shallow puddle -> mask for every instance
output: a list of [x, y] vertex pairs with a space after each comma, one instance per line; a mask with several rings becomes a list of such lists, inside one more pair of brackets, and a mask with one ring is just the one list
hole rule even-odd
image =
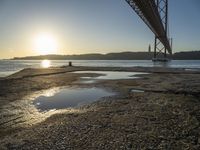
[[100, 76], [96, 77], [80, 77], [85, 80], [85, 79], [90, 80], [88, 79], [96, 80], [94, 79], [110, 80], [125, 79], [131, 79], [140, 78], [135, 76], [136, 75], [147, 74], [149, 73], [139, 72], [129, 72], [113, 71], [77, 71], [73, 73], [82, 73], [84, 74], [89, 73], [96, 74], [100, 74]]
[[132, 89], [131, 92], [137, 93], [141, 93], [146, 92], [144, 90]]
[[53, 94], [47, 95], [42, 95], [36, 98], [33, 102], [37, 108], [41, 111], [46, 111], [56, 109], [63, 109], [67, 108], [80, 106], [97, 100], [103, 97], [112, 96], [116, 95], [115, 94], [114, 92], [109, 92], [103, 89], [93, 87], [91, 88], [65, 88], [58, 90], [60, 91], [50, 92]]

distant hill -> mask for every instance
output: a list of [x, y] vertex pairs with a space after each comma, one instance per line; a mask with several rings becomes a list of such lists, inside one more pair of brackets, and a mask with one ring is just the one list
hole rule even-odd
[[[153, 52], [119, 52], [121, 53], [116, 53], [100, 54], [96, 53], [92, 54], [88, 54], [72, 55], [44, 55], [36, 56], [18, 57], [14, 57], [13, 60], [40, 60], [44, 59], [57, 60], [151, 60], [153, 57]], [[190, 51], [186, 52], [178, 52], [173, 54], [172, 57], [173, 59], [180, 60], [200, 60], [200, 51]]]
[[200, 51], [192, 51], [188, 52], [182, 52], [174, 53], [172, 57], [173, 59], [180, 60], [200, 60]]

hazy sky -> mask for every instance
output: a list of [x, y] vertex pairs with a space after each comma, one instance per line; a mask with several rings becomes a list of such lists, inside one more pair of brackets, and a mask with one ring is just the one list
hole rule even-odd
[[[59, 54], [104, 53], [126, 51], [147, 51], [148, 44], [151, 43], [153, 47], [154, 36], [151, 32], [131, 8], [124, 0], [0, 0], [0, 58], [8, 58], [17, 56], [37, 55], [41, 53], [34, 49], [34, 40], [42, 33], [50, 34], [56, 44]], [[200, 0], [169, 0], [169, 8], [170, 34], [174, 40], [174, 51], [196, 50], [200, 50], [200, 21], [199, 17], [200, 11]]]

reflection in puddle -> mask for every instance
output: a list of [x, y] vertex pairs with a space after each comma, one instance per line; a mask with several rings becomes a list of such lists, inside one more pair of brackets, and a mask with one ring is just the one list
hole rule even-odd
[[138, 77], [133, 76], [136, 75], [147, 74], [149, 73], [137, 72], [128, 72], [112, 71], [77, 71], [73, 73], [90, 73], [97, 74], [101, 74], [100, 76], [96, 77], [80, 77], [83, 79], [94, 79], [92, 80], [97, 79], [109, 80], [124, 79], [131, 79], [140, 78]]
[[198, 69], [188, 68], [186, 68], [185, 71], [200, 71]]
[[87, 84], [95, 83], [95, 80], [83, 79], [79, 81], [78, 82], [78, 83]]
[[[57, 110], [53, 109], [49, 111], [45, 112], [39, 112], [37, 108], [30, 102], [36, 98], [34, 97], [39, 97], [37, 96], [42, 94], [37, 92], [30, 97], [30, 95], [26, 97], [23, 98], [25, 99], [15, 101], [3, 106], [0, 106], [0, 111], [1, 109], [0, 116], [1, 114], [0, 125], [0, 131], [2, 131], [4, 129], [16, 128], [23, 127], [30, 127], [30, 125], [33, 125], [43, 121], [47, 118], [54, 114], [63, 113], [83, 113], [84, 111], [85, 110], [75, 109], [67, 109]], [[47, 93], [49, 92], [41, 91]]]
[[109, 96], [113, 96], [116, 94], [99, 88], [92, 87], [94, 88], [64, 88], [58, 91], [52, 95], [51, 96], [43, 95], [36, 98], [33, 103], [40, 111], [46, 111], [56, 109], [62, 109], [71, 107], [75, 107], [92, 102], [99, 99], [103, 97]]
[[138, 93], [142, 93], [146, 91], [136, 89], [132, 89], [131, 92]]

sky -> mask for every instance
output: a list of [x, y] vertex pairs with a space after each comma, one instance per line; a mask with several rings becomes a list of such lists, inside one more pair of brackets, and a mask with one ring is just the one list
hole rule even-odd
[[[147, 51], [150, 43], [153, 48], [154, 35], [150, 30], [125, 1], [126, 0], [0, 0], [0, 58], [9, 58], [52, 53], [61, 54], [74, 54], [97, 53], [105, 53], [127, 51]], [[169, 0], [169, 21], [170, 35], [173, 39], [173, 52], [185, 51], [200, 50], [200, 21], [199, 17], [200, 11], [200, 0]], [[41, 50], [42, 48], [47, 49], [45, 53]], [[56, 51], [50, 50], [54, 48]], [[52, 44], [47, 44], [49, 42]]]

